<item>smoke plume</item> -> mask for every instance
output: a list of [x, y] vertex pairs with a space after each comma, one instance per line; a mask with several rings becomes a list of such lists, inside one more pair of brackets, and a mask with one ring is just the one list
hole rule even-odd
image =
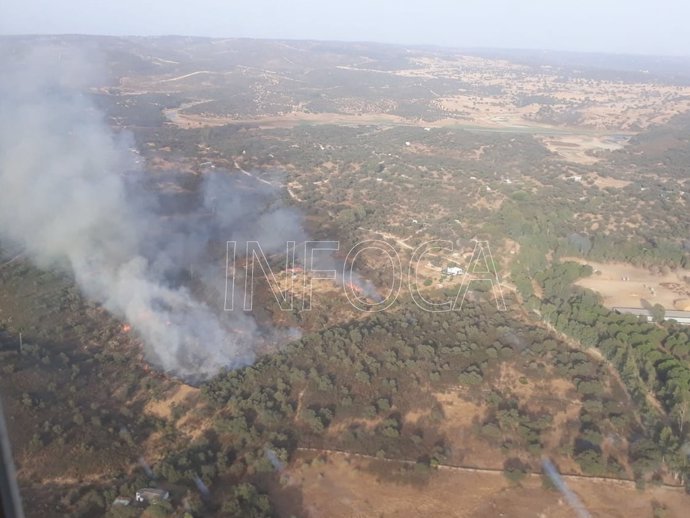
[[80, 59], [60, 48], [51, 48], [7, 60], [0, 81], [0, 241], [21, 247], [38, 267], [63, 267], [72, 274], [86, 297], [103, 305], [108, 311], [130, 323], [143, 340], [147, 359], [156, 366], [186, 379], [202, 380], [224, 369], [235, 368], [252, 362], [261, 332], [252, 316], [239, 312], [218, 315], [188, 285], [180, 281], [181, 272], [193, 271], [194, 276], [209, 285], [225, 280], [224, 263], [208, 260], [208, 250], [214, 240], [258, 240], [266, 252], [284, 245], [287, 239], [304, 240], [300, 216], [276, 202], [276, 192], [269, 187], [251, 189], [235, 182], [228, 173], [214, 174], [182, 205], [177, 194], [154, 196], [148, 186], [154, 173], [142, 171], [136, 161], [130, 136], [114, 133], [84, 91], [93, 76], [91, 67], [84, 67]]

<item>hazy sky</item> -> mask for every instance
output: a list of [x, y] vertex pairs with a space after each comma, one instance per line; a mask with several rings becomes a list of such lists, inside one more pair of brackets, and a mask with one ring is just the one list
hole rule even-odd
[[66, 33], [132, 35], [184, 34], [200, 36], [348, 40], [469, 47], [527, 48], [657, 54], [690, 55], [690, 37], [687, 26], [690, 21], [690, 2], [686, 0], [345, 0], [339, 2], [325, 0], [0, 0], [0, 34]]

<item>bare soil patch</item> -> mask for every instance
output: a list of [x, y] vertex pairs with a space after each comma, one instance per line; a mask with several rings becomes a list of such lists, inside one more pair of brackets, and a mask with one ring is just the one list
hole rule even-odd
[[[306, 517], [352, 518], [369, 517], [450, 517], [495, 518], [499, 517], [524, 518], [530, 517], [571, 518], [576, 515], [558, 492], [543, 488], [540, 475], [527, 476], [519, 485], [513, 485], [500, 473], [477, 473], [447, 470], [440, 470], [422, 478], [412, 475], [407, 479], [399, 473], [406, 468], [396, 461], [373, 460], [344, 455], [320, 455], [321, 461], [311, 462], [315, 455], [307, 452], [300, 455], [287, 470], [287, 487], [277, 491], [288, 495], [287, 489], [300, 489], [302, 507]], [[668, 517], [683, 517], [690, 499], [681, 489], [662, 487], [638, 491], [630, 484], [570, 479], [568, 485], [581, 499], [593, 517], [628, 518], [634, 516], [652, 516], [652, 501], [666, 506]], [[290, 506], [285, 504], [282, 516], [289, 516]], [[281, 495], [276, 493], [275, 498], [280, 502]]]
[[690, 297], [690, 287], [683, 278], [690, 275], [690, 270], [678, 270], [663, 274], [653, 273], [646, 269], [632, 266], [626, 263], [599, 263], [573, 258], [569, 259], [592, 266], [595, 272], [592, 276], [577, 281], [577, 285], [594, 290], [603, 296], [605, 307], [642, 307], [643, 300], [653, 304], [660, 304], [668, 309], [676, 309], [683, 306]]

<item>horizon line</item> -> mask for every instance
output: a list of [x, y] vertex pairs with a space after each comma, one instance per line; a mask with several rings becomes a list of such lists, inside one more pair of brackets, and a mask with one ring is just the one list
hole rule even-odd
[[173, 33], [157, 34], [119, 34], [64, 32], [48, 33], [0, 33], [0, 38], [71, 37], [94, 38], [117, 38], [121, 39], [136, 38], [152, 39], [163, 38], [189, 38], [209, 40], [244, 40], [273, 42], [279, 42], [283, 41], [371, 45], [378, 45], [411, 49], [432, 49], [458, 51], [475, 51], [514, 52], [607, 56], [671, 59], [690, 59], [690, 54], [668, 54], [629, 52], [609, 50], [585, 50], [527, 47], [475, 46], [446, 45], [435, 43], [407, 43], [371, 40], [347, 39], [319, 39], [315, 38], [248, 36], [215, 36]]

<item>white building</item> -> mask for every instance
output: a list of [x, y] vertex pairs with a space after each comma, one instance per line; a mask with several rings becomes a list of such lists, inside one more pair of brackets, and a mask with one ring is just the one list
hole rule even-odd
[[456, 276], [464, 274], [464, 270], [462, 268], [456, 267], [447, 267], [445, 273], [448, 275], [452, 276]]
[[169, 500], [170, 497], [169, 492], [161, 489], [148, 488], [144, 488], [136, 491], [136, 501], [140, 503], [147, 503], [159, 501], [164, 501]]
[[[666, 310], [664, 314], [664, 320], [673, 320], [683, 325], [690, 325], [690, 311]], [[648, 309], [642, 308], [614, 307], [613, 310], [622, 314], [629, 314], [645, 318], [650, 322], [654, 319], [651, 313]]]

